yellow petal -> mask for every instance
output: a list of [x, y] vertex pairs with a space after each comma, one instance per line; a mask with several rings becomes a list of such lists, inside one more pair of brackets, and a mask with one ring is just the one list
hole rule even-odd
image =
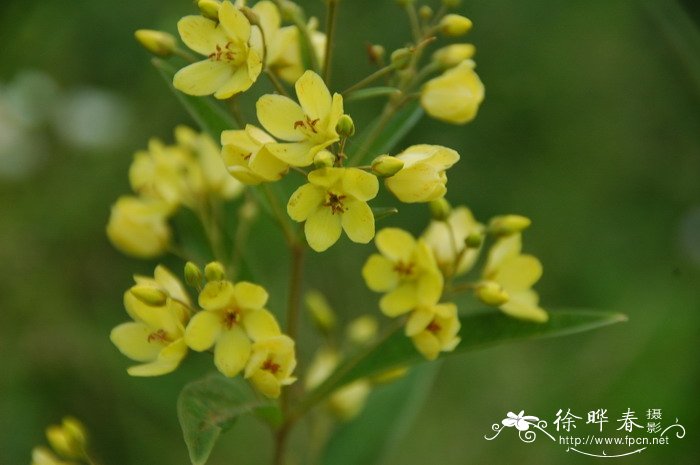
[[327, 167], [325, 168], [317, 169], [309, 173], [308, 178], [310, 183], [327, 189], [335, 186], [343, 177], [347, 171], [345, 168], [331, 167]]
[[432, 321], [435, 316], [435, 314], [430, 307], [425, 307], [421, 306], [412, 311], [406, 323], [405, 330], [405, 334], [410, 337], [414, 336], [425, 330], [426, 328]]
[[276, 319], [270, 312], [264, 309], [248, 312], [246, 313], [242, 323], [248, 336], [255, 342], [265, 339], [282, 335], [281, 331]]
[[325, 251], [339, 239], [342, 229], [340, 215], [333, 214], [330, 208], [320, 208], [311, 214], [306, 221], [305, 226], [305, 233], [307, 241], [312, 249], [318, 252]]
[[207, 310], [216, 310], [223, 309], [231, 305], [235, 300], [233, 284], [229, 281], [221, 280], [223, 281], [214, 281], [208, 282], [200, 293], [199, 298], [199, 303], [201, 307]]
[[173, 79], [173, 86], [177, 89], [187, 94], [197, 96], [201, 96], [213, 94], [230, 80], [234, 73], [234, 68], [228, 63], [221, 61], [212, 61], [207, 59], [202, 61], [197, 62], [183, 68], [176, 73]]
[[421, 274], [417, 282], [417, 291], [418, 301], [423, 305], [435, 305], [439, 300], [442, 294], [443, 288], [443, 278], [441, 273], [437, 272], [428, 272]]
[[247, 42], [251, 33], [251, 25], [247, 18], [229, 1], [224, 1], [219, 8], [219, 19], [220, 23], [228, 35], [228, 36], [241, 42]]
[[399, 281], [398, 275], [394, 269], [394, 263], [383, 256], [378, 254], [374, 254], [369, 257], [362, 270], [362, 275], [367, 285], [372, 291], [379, 292], [385, 292], [394, 289], [397, 285]]
[[281, 143], [271, 143], [266, 145], [266, 148], [269, 152], [280, 160], [292, 166], [303, 167], [311, 164], [316, 153], [320, 150], [310, 142], [304, 141], [303, 142]]
[[214, 361], [217, 369], [227, 377], [234, 377], [244, 368], [250, 355], [251, 347], [250, 341], [241, 328], [237, 324], [230, 329], [222, 332], [216, 344], [214, 351]]
[[335, 93], [332, 99], [331, 109], [328, 118], [328, 123], [326, 129], [327, 133], [331, 135], [337, 136], [336, 127], [337, 123], [339, 119], [343, 113], [343, 98], [341, 94]]
[[279, 11], [276, 5], [270, 1], [266, 0], [262, 0], [255, 4], [251, 9], [259, 16], [259, 21], [265, 36], [271, 41], [274, 37], [275, 33], [280, 29], [281, 19]]
[[378, 192], [379, 184], [376, 176], [363, 170], [355, 168], [347, 168], [342, 178], [343, 190], [357, 199], [365, 202], [374, 198]]
[[295, 102], [287, 97], [279, 95], [267, 94], [259, 98], [256, 104], [257, 115], [258, 119], [267, 132], [280, 139], [292, 142], [302, 141], [305, 137], [304, 134], [294, 126], [297, 121], [305, 121], [305, 116], [300, 106]]
[[254, 82], [249, 75], [248, 71], [245, 67], [237, 68], [230, 78], [218, 88], [214, 94], [214, 97], [218, 99], [226, 99], [236, 94], [244, 91], [250, 88]]
[[374, 216], [370, 208], [366, 202], [357, 200], [348, 199], [343, 203], [346, 209], [341, 216], [342, 226], [351, 241], [358, 243], [366, 244], [371, 241], [375, 234], [375, 225]]
[[190, 305], [191, 303], [190, 299], [182, 283], [172, 272], [162, 265], [158, 265], [154, 272], [155, 281], [173, 298], [185, 304]]
[[318, 119], [323, 120], [330, 114], [332, 98], [323, 80], [320, 76], [312, 71], [306, 71], [297, 81], [295, 85], [296, 93], [304, 113], [312, 120]]
[[241, 308], [247, 310], [254, 310], [262, 308], [266, 303], [269, 297], [267, 291], [261, 286], [248, 282], [244, 281], [236, 284], [234, 287], [233, 291], [237, 305]]
[[412, 340], [417, 350], [428, 360], [433, 360], [437, 358], [441, 349], [439, 340], [435, 335], [428, 331], [424, 331], [412, 337]]
[[279, 180], [288, 170], [288, 165], [270, 153], [266, 147], [262, 147], [257, 153], [255, 153], [250, 157], [249, 162], [250, 169], [256, 174], [266, 180], [271, 181]]
[[325, 199], [326, 192], [322, 189], [311, 184], [305, 184], [298, 188], [291, 196], [287, 206], [287, 211], [290, 217], [295, 221], [299, 222], [304, 221], [313, 213], [320, 208]]
[[430, 80], [424, 85], [421, 95], [421, 105], [431, 117], [453, 124], [464, 124], [472, 120], [476, 115], [479, 107], [484, 97], [484, 87], [478, 76], [474, 71], [471, 60], [465, 60], [457, 66], [447, 71], [441, 76]]
[[385, 228], [377, 233], [375, 240], [376, 245], [379, 251], [385, 256], [394, 262], [401, 261], [408, 262], [412, 257], [416, 244], [415, 239], [406, 231], [396, 228]]
[[223, 324], [222, 317], [218, 312], [205, 311], [201, 311], [193, 316], [186, 328], [184, 339], [187, 345], [194, 350], [200, 352], [208, 349], [212, 347], [219, 337], [223, 329], [222, 324]]
[[209, 19], [199, 16], [190, 15], [186, 16], [179, 20], [177, 25], [180, 36], [187, 47], [198, 53], [206, 56], [216, 49], [216, 44], [225, 44], [228, 40], [223, 30], [217, 27], [216, 23]]
[[149, 343], [149, 337], [152, 332], [151, 328], [142, 323], [134, 322], [127, 322], [117, 326], [110, 332], [110, 339], [115, 346], [119, 349], [121, 353], [133, 360], [141, 362], [151, 361], [155, 359], [162, 348], [164, 344], [153, 341]]
[[267, 397], [275, 399], [279, 397], [281, 393], [281, 385], [279, 380], [269, 372], [265, 370], [258, 370], [249, 378], [257, 390]]
[[178, 339], [169, 345], [160, 352], [157, 359], [151, 363], [139, 365], [128, 368], [127, 373], [132, 376], [146, 377], [163, 375], [172, 372], [177, 368], [187, 352], [187, 347], [182, 339]]
[[503, 238], [499, 238], [489, 251], [487, 260], [483, 274], [488, 280], [500, 268], [503, 262], [511, 257], [519, 255], [522, 248], [521, 234], [517, 233]]
[[536, 257], [528, 255], [519, 255], [505, 259], [493, 276], [492, 279], [498, 283], [510, 294], [519, 291], [528, 289], [539, 280], [542, 274], [542, 266], [540, 262]]
[[[261, 73], [263, 64], [263, 52], [260, 44], [260, 47], [252, 47], [249, 49], [245, 68], [249, 77], [251, 81], [255, 81]], [[251, 38], [260, 36], [258, 34], [252, 34]], [[255, 29], [256, 32], [260, 30], [256, 27]]]
[[391, 317], [395, 317], [405, 313], [415, 308], [418, 303], [418, 297], [416, 292], [416, 288], [413, 284], [407, 283], [400, 286], [394, 290], [386, 294], [381, 298], [379, 303], [381, 311], [387, 316]]
[[415, 165], [403, 169], [393, 176], [386, 179], [385, 183], [387, 188], [401, 201], [407, 203], [428, 202], [440, 198], [445, 195], [446, 190], [443, 179], [437, 169], [429, 164], [421, 162]]
[[538, 298], [537, 294], [531, 290], [519, 292], [511, 296], [509, 301], [499, 307], [502, 311], [510, 316], [521, 319], [529, 320], [542, 323], [546, 322], [549, 318], [547, 312], [537, 305]]

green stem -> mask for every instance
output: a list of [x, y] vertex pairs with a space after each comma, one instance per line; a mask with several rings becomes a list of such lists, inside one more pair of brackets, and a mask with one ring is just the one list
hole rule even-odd
[[173, 55], [177, 56], [184, 59], [186, 61], [190, 63], [194, 63], [196, 61], [196, 57], [188, 52], [178, 47], [176, 47], [173, 51]]
[[228, 99], [229, 108], [234, 119], [238, 125], [241, 129], [245, 128], [246, 124], [239, 107], [238, 102], [237, 95]]
[[419, 42], [423, 36], [423, 34], [418, 18], [417, 13], [414, 2], [406, 2], [405, 6], [405, 10], [409, 18], [411, 28], [415, 41]]
[[333, 50], [338, 7], [340, 0], [327, 0], [327, 6], [326, 36], [325, 55], [323, 69], [323, 78], [327, 86], [330, 87], [331, 67]]
[[291, 98], [289, 94], [282, 83], [274, 72], [266, 68], [265, 73], [268, 78], [279, 94]]
[[363, 88], [380, 78], [384, 76], [389, 74], [395, 70], [394, 66], [390, 64], [374, 72], [345, 90], [341, 93], [344, 97], [352, 92]]
[[269, 203], [274, 217], [281, 229], [285, 238], [287, 245], [291, 247], [297, 243], [297, 239], [295, 231], [289, 222], [289, 219], [283, 210], [276, 195], [271, 190], [269, 184], [264, 184], [262, 187], [263, 192]]

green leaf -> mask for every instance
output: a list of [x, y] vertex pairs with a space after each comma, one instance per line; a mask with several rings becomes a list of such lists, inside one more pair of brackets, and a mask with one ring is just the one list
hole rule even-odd
[[[625, 321], [627, 316], [617, 313], [609, 313], [586, 310], [565, 310], [550, 312], [549, 322], [543, 323], [536, 323], [519, 320], [509, 317], [497, 310], [490, 309], [461, 316], [461, 342], [454, 351], [442, 355], [447, 356], [513, 341], [544, 338], [574, 334]], [[415, 364], [425, 360], [414, 348], [411, 340], [397, 327], [373, 346], [342, 363], [327, 380], [306, 396], [296, 410], [304, 412], [340, 387], [357, 379], [375, 375], [390, 369]]]
[[[381, 116], [377, 118], [354, 140], [350, 149], [350, 153], [354, 153], [351, 157], [351, 165], [360, 165], [369, 157], [375, 157], [379, 155], [392, 152], [398, 144], [415, 126], [419, 122], [423, 115], [423, 110], [418, 101], [413, 101], [397, 112], [384, 124]], [[378, 126], [381, 132], [378, 137], [374, 136]]]
[[241, 415], [252, 413], [264, 420], [275, 424], [281, 422], [281, 414], [276, 405], [268, 401], [257, 398], [248, 385], [240, 377], [231, 379], [226, 378], [219, 374], [212, 374], [200, 380], [192, 382], [185, 386], [181, 392], [177, 404], [178, 416], [192, 464], [197, 465], [204, 465], [221, 433], [230, 428]]
[[433, 363], [414, 367], [405, 377], [387, 385], [375, 388], [370, 395], [365, 407], [358, 417], [347, 423], [343, 424], [334, 432], [323, 453], [322, 464], [343, 465], [354, 465], [358, 464], [371, 465], [383, 463], [400, 443], [412, 424], [426, 400], [438, 371], [440, 363]]
[[374, 98], [378, 97], [389, 96], [396, 93], [401, 91], [395, 87], [379, 86], [378, 87], [374, 87], [362, 89], [356, 91], [352, 91], [344, 98], [344, 102], [351, 102]]
[[151, 61], [180, 102], [201, 129], [209, 133], [214, 139], [218, 143], [222, 131], [230, 129], [237, 129], [238, 125], [233, 118], [220, 103], [212, 97], [196, 97], [185, 94], [175, 89], [172, 84], [173, 78], [177, 70], [170, 64], [162, 59], [155, 58]]

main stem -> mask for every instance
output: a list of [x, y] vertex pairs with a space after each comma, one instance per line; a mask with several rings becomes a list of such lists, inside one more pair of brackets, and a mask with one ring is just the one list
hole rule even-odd
[[325, 54], [323, 68], [323, 78], [327, 86], [330, 87], [331, 67], [334, 42], [335, 26], [336, 28], [337, 10], [338, 4], [341, 0], [326, 0], [328, 5], [327, 10], [326, 36]]

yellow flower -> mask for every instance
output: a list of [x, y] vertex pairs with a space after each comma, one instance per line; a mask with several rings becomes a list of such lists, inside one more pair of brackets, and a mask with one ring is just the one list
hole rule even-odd
[[288, 165], [270, 153], [266, 145], [276, 141], [264, 131], [253, 125], [247, 125], [244, 130], [231, 130], [223, 131], [221, 135], [222, 155], [225, 164], [230, 174], [244, 184], [253, 185], [263, 182], [278, 181], [288, 172]]
[[250, 380], [255, 387], [264, 395], [269, 398], [278, 398], [281, 392], [281, 387], [295, 382], [296, 378], [291, 375], [296, 365], [294, 341], [286, 335], [280, 335], [255, 342], [252, 347], [252, 353], [245, 369], [245, 378]]
[[362, 410], [371, 391], [372, 384], [367, 378], [363, 378], [343, 386], [330, 395], [328, 401], [328, 405], [332, 413], [338, 418], [343, 421], [348, 421], [357, 416]]
[[[139, 276], [135, 277], [136, 285], [124, 293], [124, 304], [127, 312], [134, 321], [121, 324], [113, 329], [110, 335], [110, 339], [124, 355], [143, 364], [130, 367], [127, 371], [131, 376], [157, 376], [169, 373], [175, 370], [187, 353], [187, 347], [183, 339], [186, 324], [190, 316], [189, 300], [181, 283], [164, 266], [157, 266], [153, 279]], [[161, 293], [164, 298], [160, 301], [143, 299], [143, 287], [157, 291], [148, 295]]]
[[375, 243], [381, 254], [374, 254], [369, 257], [362, 270], [362, 274], [368, 287], [375, 292], [387, 292], [380, 300], [380, 308], [386, 316], [395, 317], [406, 313], [420, 305], [425, 306], [433, 306], [439, 301], [443, 288], [443, 279], [431, 250], [423, 239], [415, 240], [409, 233], [397, 228], [385, 228], [378, 233], [375, 239]]
[[461, 324], [459, 320], [456, 306], [451, 303], [445, 303], [429, 306], [418, 306], [410, 315], [405, 328], [405, 334], [411, 338], [417, 350], [429, 360], [435, 360], [441, 351], [445, 352], [454, 350], [461, 340], [458, 336]]
[[64, 417], [61, 425], [52, 425], [47, 428], [46, 435], [49, 443], [55, 451], [65, 457], [70, 458], [79, 459], [84, 457], [87, 445], [87, 434], [83, 425], [76, 419], [72, 417]]
[[186, 330], [185, 339], [188, 346], [196, 351], [204, 351], [214, 346], [214, 362], [218, 370], [228, 377], [233, 377], [243, 370], [250, 357], [252, 343], [281, 335], [280, 329], [274, 316], [264, 307], [268, 299], [268, 293], [260, 286], [247, 282], [233, 283], [227, 280], [209, 281], [199, 295], [199, 304], [204, 310], [197, 313], [191, 320]]
[[263, 46], [262, 39], [259, 28], [251, 26], [247, 18], [229, 1], [224, 1], [220, 6], [218, 14], [219, 22], [200, 16], [193, 15], [182, 18], [178, 23], [178, 30], [183, 41], [189, 48], [207, 58], [183, 68], [174, 75], [173, 86], [186, 94], [201, 96], [213, 94], [216, 99], [226, 99], [251, 87], [262, 70]]
[[335, 128], [343, 112], [343, 97], [337, 93], [332, 96], [320, 76], [311, 71], [307, 71], [296, 81], [295, 88], [300, 105], [287, 97], [275, 94], [263, 95], [257, 102], [257, 115], [261, 124], [273, 137], [289, 142], [281, 143], [269, 143], [266, 147], [276, 157], [292, 166], [307, 166], [312, 164], [315, 154], [340, 139]]
[[44, 447], [35, 447], [32, 451], [32, 458], [31, 465], [76, 465], [75, 462], [69, 462], [58, 459], [50, 450]]
[[446, 122], [456, 124], [464, 124], [474, 119], [480, 105], [484, 98], [484, 86], [474, 70], [475, 65], [472, 60], [464, 60], [458, 65], [446, 71], [441, 75], [426, 82], [422, 89], [420, 102], [425, 111], [433, 118]]
[[547, 312], [538, 306], [539, 299], [538, 294], [530, 287], [538, 281], [542, 274], [542, 267], [540, 262], [535, 256], [521, 254], [522, 243], [521, 235], [517, 233], [498, 240], [490, 249], [486, 265], [484, 269], [483, 278], [486, 283], [496, 283], [508, 297], [508, 301], [498, 306], [503, 312], [513, 317], [541, 322], [548, 321]]
[[404, 167], [393, 176], [386, 179], [386, 187], [400, 200], [407, 203], [426, 202], [432, 201], [443, 197], [447, 191], [446, 185], [447, 181], [445, 170], [449, 168], [459, 160], [459, 155], [456, 151], [442, 146], [422, 144], [411, 146], [396, 157], [404, 162]]
[[378, 191], [378, 179], [373, 175], [357, 168], [331, 168], [313, 170], [308, 176], [309, 183], [302, 186], [293, 193], [287, 205], [287, 210], [290, 217], [297, 222], [305, 221], [305, 234], [310, 247], [319, 253], [326, 250], [337, 241], [343, 229], [351, 240], [357, 243], [367, 243], [374, 237], [375, 229], [374, 216], [367, 202], [375, 197]]
[[170, 244], [171, 236], [171, 230], [166, 222], [171, 210], [170, 206], [161, 201], [152, 199], [144, 199], [128, 196], [121, 196], [112, 207], [108, 224], [106, 229], [107, 235], [113, 245], [122, 252], [140, 258], [151, 258], [164, 254]]
[[461, 43], [457, 44], [452, 44], [439, 49], [432, 55], [432, 60], [444, 68], [451, 68], [458, 65], [465, 60], [470, 59], [474, 56], [476, 49], [473, 44], [465, 43]]
[[453, 209], [446, 221], [432, 221], [424, 233], [423, 237], [434, 253], [438, 265], [445, 275], [462, 275], [470, 270], [478, 257], [479, 248], [467, 248], [465, 241], [472, 234], [481, 234], [484, 230], [484, 226], [476, 221], [468, 208], [464, 206]]

